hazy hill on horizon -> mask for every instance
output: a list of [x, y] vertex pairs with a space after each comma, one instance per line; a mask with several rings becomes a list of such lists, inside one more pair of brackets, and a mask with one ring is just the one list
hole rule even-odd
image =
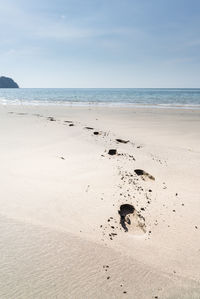
[[0, 88], [19, 88], [18, 84], [11, 78], [3, 76], [1, 76], [0, 79]]

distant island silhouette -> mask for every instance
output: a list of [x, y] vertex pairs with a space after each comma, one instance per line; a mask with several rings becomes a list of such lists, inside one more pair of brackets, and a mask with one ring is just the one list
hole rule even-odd
[[3, 76], [1, 76], [0, 79], [0, 88], [19, 88], [18, 84], [11, 78]]

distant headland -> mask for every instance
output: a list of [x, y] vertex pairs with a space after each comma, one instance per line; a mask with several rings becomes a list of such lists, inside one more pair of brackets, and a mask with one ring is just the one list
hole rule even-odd
[[19, 88], [18, 84], [11, 78], [3, 76], [1, 76], [0, 79], [0, 88]]

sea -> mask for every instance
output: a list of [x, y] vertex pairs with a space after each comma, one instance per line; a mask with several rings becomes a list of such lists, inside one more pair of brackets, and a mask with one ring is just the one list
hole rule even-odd
[[86, 106], [90, 105], [105, 106], [114, 106], [125, 107], [129, 106], [138, 107], [174, 108], [189, 109], [200, 109], [200, 89], [166, 88], [20, 88], [18, 89], [0, 89], [0, 104], [29, 105], [63, 105]]

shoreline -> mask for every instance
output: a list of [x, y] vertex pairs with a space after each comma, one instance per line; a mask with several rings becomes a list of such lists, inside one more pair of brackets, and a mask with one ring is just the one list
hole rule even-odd
[[66, 107], [91, 107], [98, 108], [96, 107], [109, 108], [117, 108], [148, 109], [160, 109], [181, 110], [200, 110], [200, 105], [196, 104], [148, 104], [130, 103], [118, 102], [120, 103], [108, 102], [75, 102], [71, 101], [61, 102], [55, 102], [51, 101], [47, 102], [31, 101], [21, 100], [23, 101], [17, 100], [12, 102], [8, 100], [4, 99], [0, 99], [0, 105], [5, 106], [23, 106], [27, 107], [28, 106], [32, 107], [36, 106], [41, 107], [55, 106]]

